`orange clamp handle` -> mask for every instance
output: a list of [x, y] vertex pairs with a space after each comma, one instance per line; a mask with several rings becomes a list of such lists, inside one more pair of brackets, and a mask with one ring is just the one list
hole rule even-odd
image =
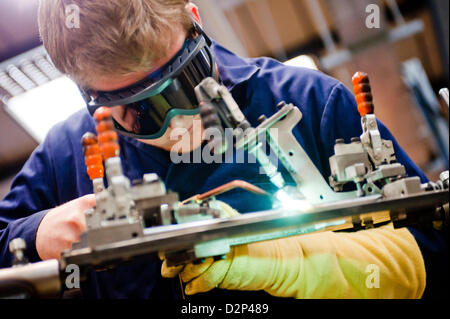
[[85, 158], [85, 163], [87, 167], [87, 172], [91, 180], [105, 177], [104, 176], [104, 170], [100, 148], [98, 143], [95, 134], [88, 132], [83, 135], [82, 140], [82, 145]]
[[120, 148], [118, 142], [118, 137], [117, 133], [113, 129], [113, 124], [111, 110], [107, 107], [99, 107], [94, 114], [94, 118], [97, 124], [96, 128], [98, 135], [98, 141], [100, 145], [100, 149], [104, 160], [115, 157], [118, 157], [120, 153]]
[[356, 72], [352, 79], [353, 87], [358, 109], [358, 111], [362, 117], [368, 114], [373, 114], [374, 112], [373, 96], [372, 96], [370, 83], [369, 78], [367, 74], [363, 72]]

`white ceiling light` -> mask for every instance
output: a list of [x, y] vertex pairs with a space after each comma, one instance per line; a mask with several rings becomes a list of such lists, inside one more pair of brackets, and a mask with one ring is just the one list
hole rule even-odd
[[43, 141], [49, 130], [57, 123], [65, 120], [72, 114], [86, 106], [86, 105], [77, 87], [73, 81], [66, 77], [60, 77], [9, 99], [6, 104], [6, 109], [9, 114], [39, 143]]

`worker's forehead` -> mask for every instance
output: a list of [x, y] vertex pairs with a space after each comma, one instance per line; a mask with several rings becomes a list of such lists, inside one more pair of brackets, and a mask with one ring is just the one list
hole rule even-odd
[[90, 85], [90, 89], [98, 91], [112, 91], [120, 89], [131, 85], [143, 79], [153, 71], [146, 71], [144, 72], [137, 72], [126, 75], [116, 76], [98, 77], [91, 81]]
[[97, 77], [93, 79], [89, 85], [89, 88], [98, 91], [111, 91], [119, 89], [124, 88], [137, 82], [143, 79], [148, 75], [157, 70], [161, 68], [172, 59], [183, 46], [186, 36], [186, 32], [180, 32], [176, 37], [173, 42], [170, 52], [167, 56], [161, 58], [153, 62], [151, 67], [149, 70], [134, 72], [126, 75], [110, 76]]

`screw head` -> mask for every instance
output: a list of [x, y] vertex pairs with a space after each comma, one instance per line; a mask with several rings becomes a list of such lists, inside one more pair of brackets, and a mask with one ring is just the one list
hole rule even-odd
[[279, 110], [283, 108], [286, 104], [286, 102], [284, 101], [280, 101], [282, 102], [278, 103], [277, 108]]
[[265, 115], [261, 115], [258, 119], [258, 121], [260, 124], [267, 120], [267, 117]]
[[10, 252], [14, 254], [14, 253], [18, 251], [22, 251], [26, 249], [26, 242], [21, 238], [17, 238], [10, 241], [9, 246], [9, 248]]

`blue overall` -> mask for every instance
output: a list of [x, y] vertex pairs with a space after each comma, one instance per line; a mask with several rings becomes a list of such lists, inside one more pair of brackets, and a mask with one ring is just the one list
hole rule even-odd
[[[330, 174], [329, 157], [333, 155], [335, 139], [342, 138], [347, 142], [362, 134], [360, 120], [353, 94], [341, 83], [317, 71], [294, 67], [288, 67], [274, 60], [266, 58], [244, 59], [233, 54], [218, 44], [214, 42], [212, 46], [221, 79], [230, 91], [252, 125], [257, 126], [260, 115], [270, 116], [275, 113], [278, 102], [283, 101], [299, 106], [304, 117], [292, 132], [327, 181]], [[27, 256], [31, 262], [41, 261], [35, 247], [36, 232], [41, 220], [48, 210], [79, 197], [93, 192], [92, 184], [87, 175], [80, 141], [83, 134], [88, 131], [95, 132], [94, 121], [85, 109], [56, 126], [51, 130], [45, 140], [33, 153], [13, 182], [11, 190], [0, 203], [0, 268], [11, 266], [12, 257], [8, 250], [8, 242], [17, 237], [23, 237], [27, 244]], [[178, 192], [181, 200], [237, 179], [244, 180], [269, 190], [272, 186], [267, 178], [260, 173], [258, 164], [225, 164], [173, 164], [170, 159], [170, 153], [121, 135], [119, 139], [124, 174], [131, 180], [140, 179], [144, 173], [157, 173], [165, 183], [168, 189]], [[155, 258], [149, 261], [120, 266], [111, 272], [92, 272], [81, 287], [85, 298], [145, 298], [180, 299], [180, 288], [178, 279], [163, 279], [160, 274], [161, 261]], [[447, 244], [433, 231], [425, 233], [411, 228], [426, 261], [427, 279], [427, 290], [441, 280], [441, 275], [447, 272], [446, 260]], [[270, 201], [244, 191], [235, 190], [218, 197], [242, 213], [270, 209]], [[405, 165], [410, 176], [419, 176], [424, 183], [427, 178], [400, 147], [385, 126], [380, 123], [382, 137], [393, 141], [398, 161]]]

